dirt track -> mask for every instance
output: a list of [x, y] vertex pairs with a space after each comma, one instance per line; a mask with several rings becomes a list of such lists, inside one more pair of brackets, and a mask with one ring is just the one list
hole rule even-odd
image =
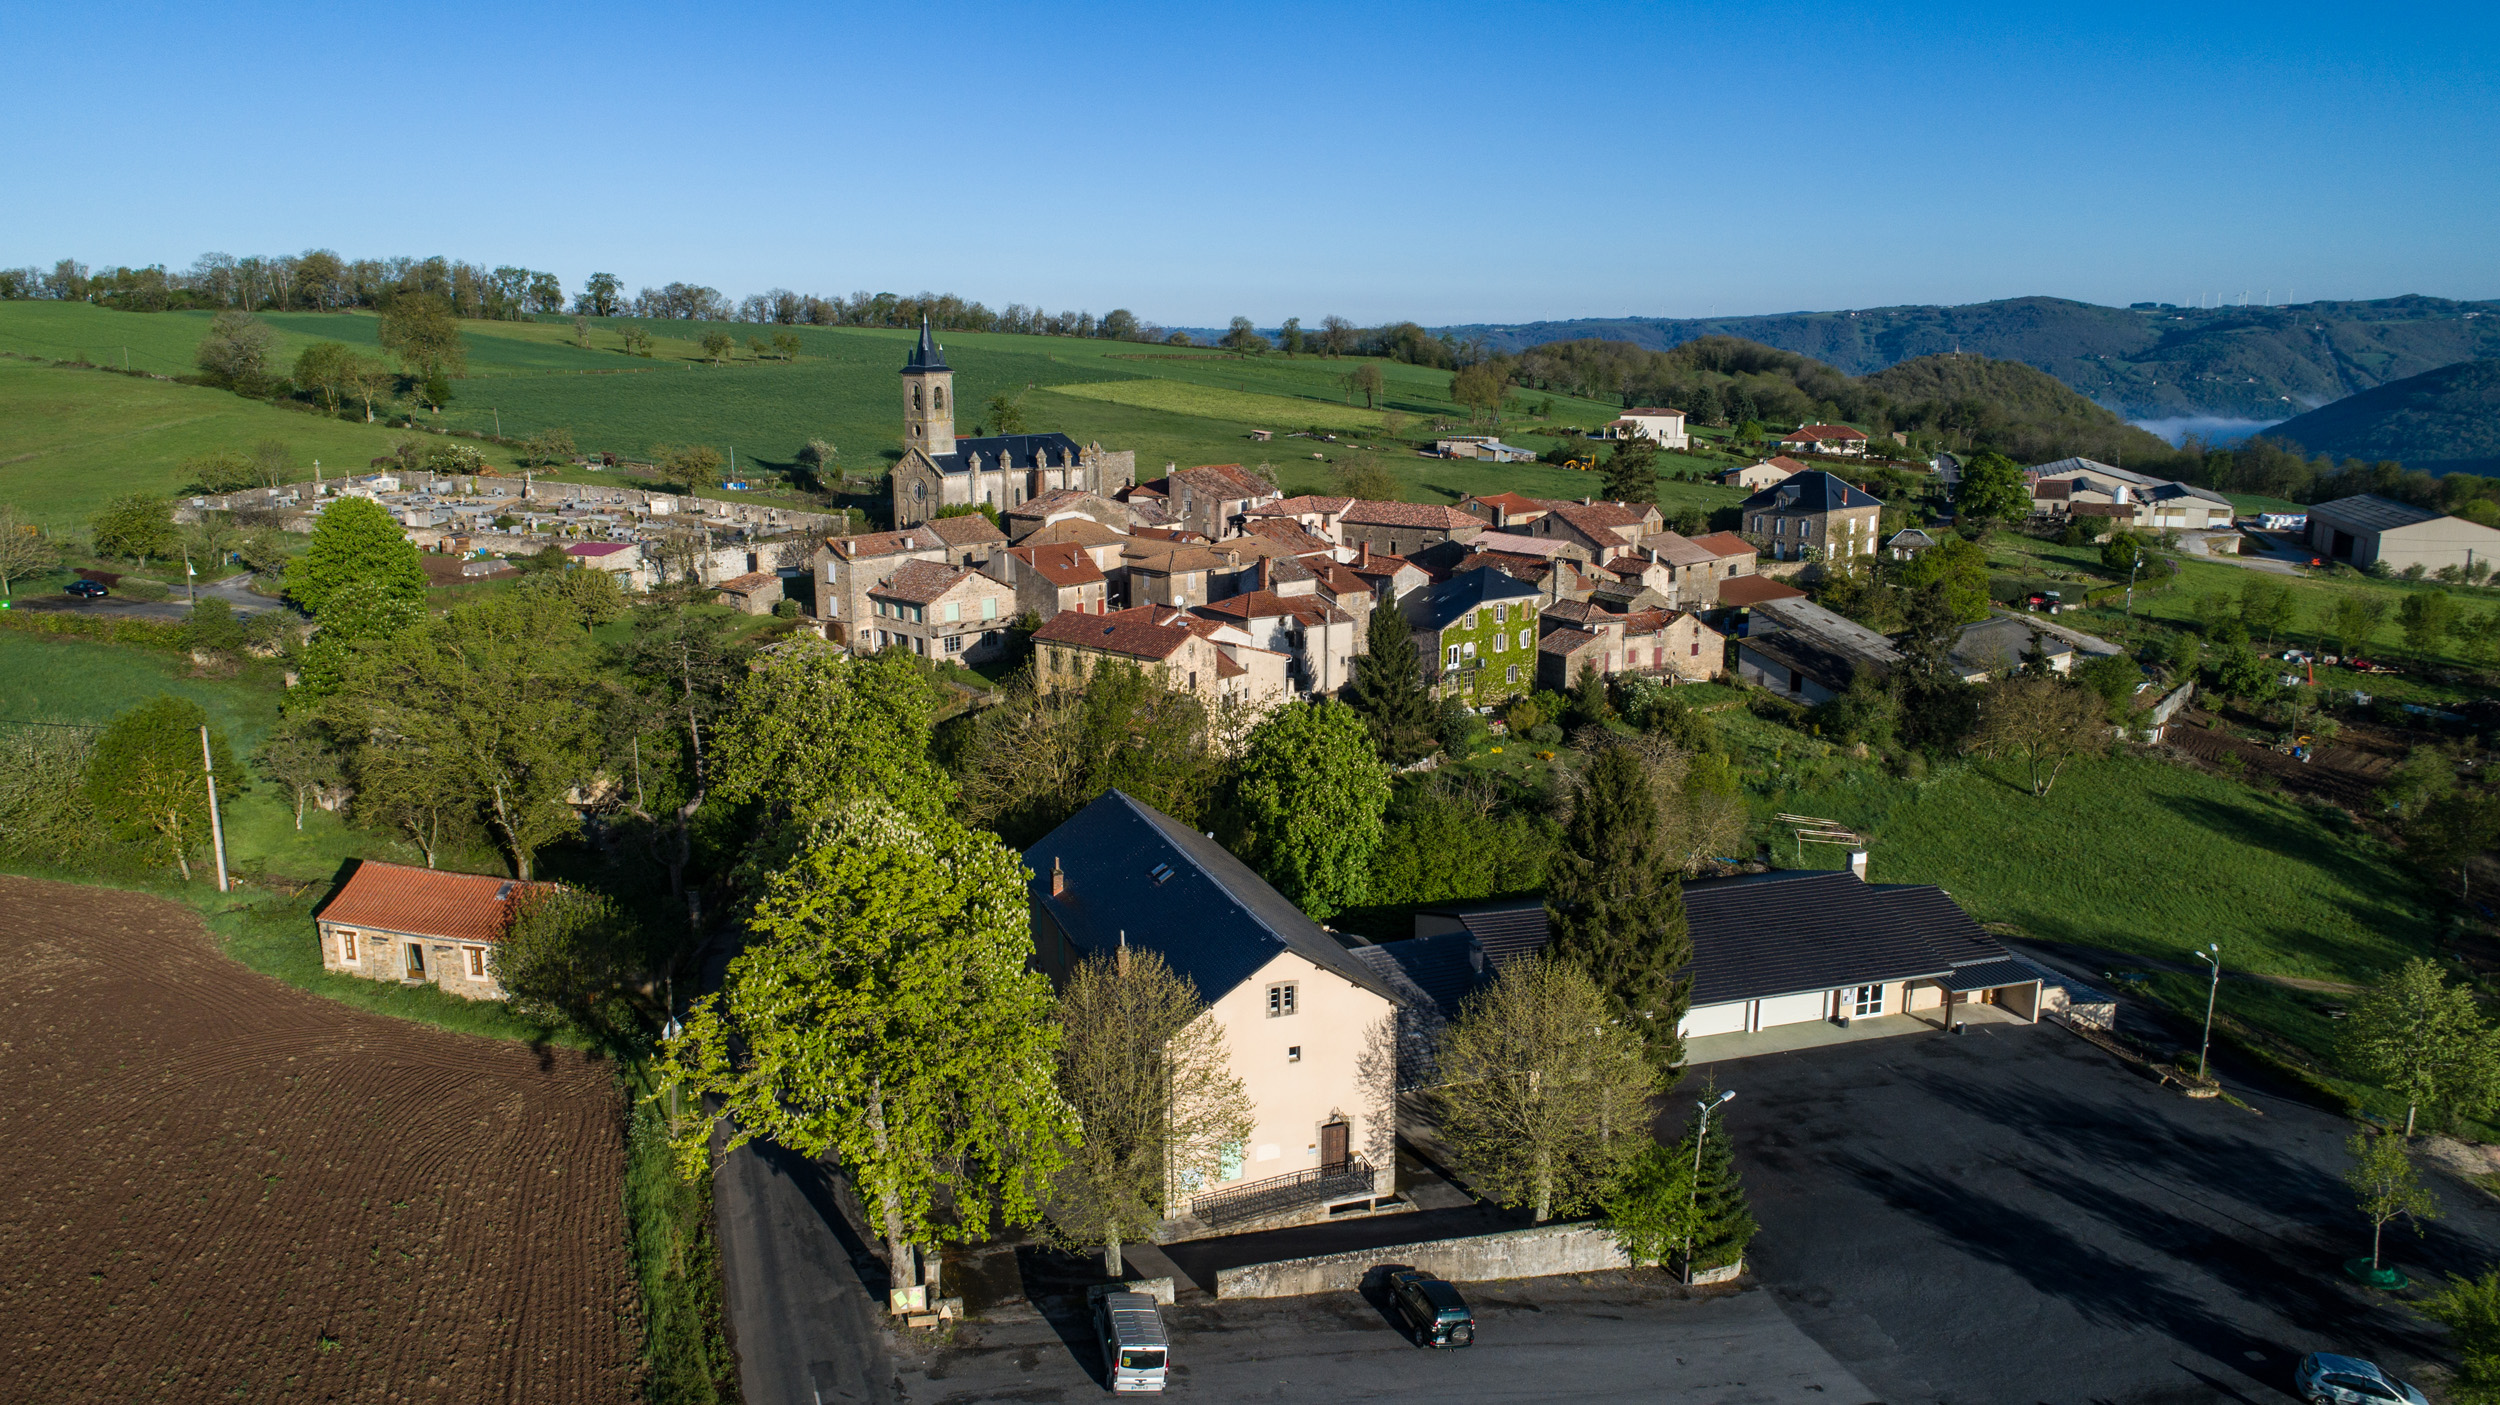
[[618, 1099], [609, 1070], [576, 1054], [464, 1037], [350, 1009], [244, 970], [219, 954], [198, 922], [173, 904], [104, 890], [0, 876], [0, 1303], [0, 1401], [617, 1401], [630, 1394], [630, 1290], [624, 1253]]

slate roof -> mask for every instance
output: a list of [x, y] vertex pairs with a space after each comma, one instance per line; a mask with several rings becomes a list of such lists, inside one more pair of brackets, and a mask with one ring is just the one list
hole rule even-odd
[[1828, 471], [1808, 470], [1791, 476], [1748, 497], [1741, 505], [1741, 510], [1755, 510], [1819, 513], [1847, 508], [1882, 507], [1880, 501], [1848, 484]]
[[2022, 619], [1999, 616], [1965, 625], [1957, 635], [1948, 655], [1951, 664], [1958, 673], [1997, 672], [2019, 668], [2035, 634], [2048, 657], [2075, 653], [2073, 644]]
[[1487, 966], [1482, 948], [1473, 933], [1464, 930], [1402, 939], [1382, 944], [1351, 948], [1350, 955], [1365, 965], [1393, 992], [1392, 998], [1408, 1008], [1422, 1011], [1443, 1024], [1455, 1018], [1466, 999], [1485, 983]]
[[912, 560], [901, 564], [886, 578], [870, 589], [869, 595], [924, 605], [934, 601], [974, 574], [971, 570], [936, 561]]
[[315, 913], [318, 921], [413, 936], [465, 941], [500, 940], [518, 895], [542, 885], [487, 876], [426, 869], [369, 859], [360, 861], [344, 886]]
[[1867, 884], [1845, 870], [1790, 870], [1686, 883], [1683, 894], [1694, 949], [1692, 1006], [1698, 1007], [1869, 983], [1941, 975], [1959, 966], [2008, 961], [2010, 956], [1940, 889], [1932, 885]]
[[1002, 470], [1075, 465], [1083, 449], [1064, 432], [957, 438], [954, 453], [929, 456], [943, 474], [966, 473], [970, 466], [970, 455], [979, 454], [981, 470], [986, 473]]
[[1815, 635], [1849, 651], [1883, 663], [1899, 663], [1901, 656], [1886, 636], [1807, 600], [1779, 599], [1761, 602], [1757, 608], [1760, 615], [1789, 630]]
[[950, 369], [943, 360], [942, 351], [934, 342], [928, 320], [924, 315], [917, 344], [909, 355], [902, 371], [906, 374], [925, 371], [944, 371]]
[[[1112, 789], [1023, 853], [1034, 876], [1027, 886], [1036, 911], [1051, 918], [1074, 946], [1087, 953], [1113, 950], [1124, 932], [1130, 947], [1158, 952], [1177, 973], [1191, 980], [1202, 1000], [1213, 1004], [1288, 950], [1384, 998], [1396, 999], [1390, 985], [1222, 846], [1117, 790]], [[1050, 891], [1054, 860], [1065, 878], [1065, 891], [1055, 897]]]
[[1438, 585], [1416, 591], [1401, 603], [1416, 629], [1438, 631], [1471, 610], [1487, 604], [1537, 598], [1539, 591], [1534, 585], [1516, 579], [1490, 567], [1481, 567], [1457, 575]]
[[1357, 525], [1424, 528], [1442, 530], [1481, 529], [1486, 525], [1484, 520], [1447, 505], [1357, 500], [1346, 509], [1341, 519], [1344, 523]]

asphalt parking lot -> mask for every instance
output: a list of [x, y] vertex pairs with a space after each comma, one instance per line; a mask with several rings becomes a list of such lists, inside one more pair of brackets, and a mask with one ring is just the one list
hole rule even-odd
[[[2303, 1353], [2327, 1348], [2370, 1357], [2407, 1374], [2440, 1351], [2428, 1324], [2339, 1278], [2339, 1263], [2369, 1247], [2342, 1176], [2351, 1124], [2220, 1069], [2249, 1109], [2167, 1093], [2071, 1033], [2045, 1025], [1980, 1027], [1960, 1036], [1917, 1035], [1717, 1065], [1721, 1085], [1739, 1091], [1732, 1127], [1763, 1231], [1752, 1256], [1753, 1271], [1795, 1324], [1889, 1403], [2285, 1401], [2291, 1369]], [[2500, 1259], [2500, 1208], [2488, 1197], [2424, 1168], [2447, 1213], [2418, 1239], [2398, 1225], [2388, 1235], [2389, 1258], [2419, 1280]]]

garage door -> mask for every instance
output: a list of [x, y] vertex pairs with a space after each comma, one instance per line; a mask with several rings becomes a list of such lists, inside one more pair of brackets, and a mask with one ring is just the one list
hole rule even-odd
[[1688, 1012], [1681, 1027], [1682, 1034], [1687, 1038], [1729, 1033], [1742, 1032], [1745, 1028], [1748, 1002], [1733, 1002], [1713, 1006], [1696, 1008]]
[[1817, 992], [1766, 999], [1760, 1002], [1759, 1028], [1818, 1020], [1825, 1017], [1829, 1008], [1829, 992]]

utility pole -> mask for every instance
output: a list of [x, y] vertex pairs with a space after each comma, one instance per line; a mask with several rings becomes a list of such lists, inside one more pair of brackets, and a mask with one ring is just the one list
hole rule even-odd
[[213, 754], [210, 747], [209, 730], [204, 724], [200, 730], [217, 876], [218, 890], [222, 893], [230, 891], [219, 809], [213, 771]]
[[2212, 969], [2208, 1006], [2200, 1052], [2198, 1074], [2200, 1081], [2208, 1078], [2207, 1068], [2212, 1020], [2214, 1014], [2219, 978], [2218, 944], [2209, 943], [2208, 952], [2194, 953], [2201, 959], [2207, 960]]
[[2132, 593], [2137, 573], [2143, 558], [2139, 547], [2138, 553], [2130, 564], [2130, 575], [2126, 599], [2126, 608], [2125, 613], [2131, 617], [2132, 613]]

